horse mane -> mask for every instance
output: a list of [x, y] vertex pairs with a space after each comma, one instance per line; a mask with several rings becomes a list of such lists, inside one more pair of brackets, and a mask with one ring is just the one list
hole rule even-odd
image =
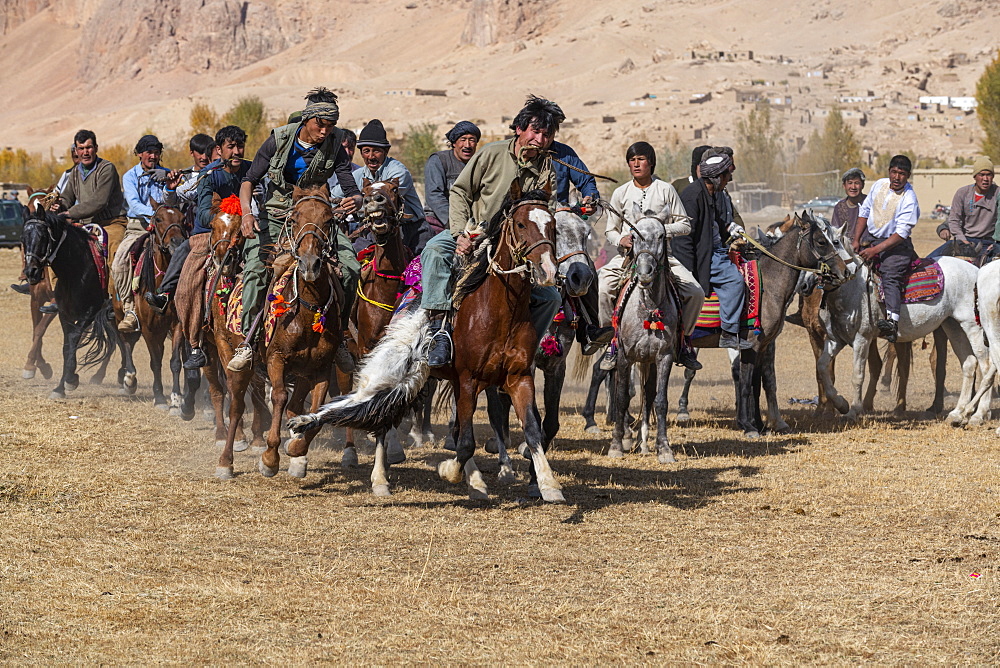
[[484, 235], [476, 241], [472, 254], [459, 274], [454, 291], [453, 301], [456, 311], [465, 298], [479, 288], [484, 282], [488, 274], [490, 263], [490, 250], [497, 247], [503, 228], [502, 221], [514, 205], [530, 200], [538, 200], [547, 201], [551, 198], [547, 190], [537, 189], [523, 194], [520, 198], [514, 200], [508, 195], [505, 199], [500, 209], [493, 217], [488, 224]]

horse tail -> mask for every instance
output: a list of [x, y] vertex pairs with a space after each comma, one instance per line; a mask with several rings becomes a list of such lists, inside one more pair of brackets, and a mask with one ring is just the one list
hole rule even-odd
[[354, 392], [336, 398], [322, 407], [318, 412], [292, 418], [288, 423], [289, 430], [299, 433], [327, 424], [371, 431], [381, 431], [398, 425], [404, 415], [429, 378], [429, 367], [427, 361], [428, 333], [428, 318], [425, 310], [419, 309], [389, 325], [383, 338], [363, 361], [356, 380]]
[[452, 408], [454, 404], [454, 390], [451, 382], [443, 382], [438, 384], [437, 389], [432, 399], [432, 412], [436, 415], [446, 415], [450, 417]]
[[587, 380], [593, 368], [592, 357], [584, 356], [580, 345], [572, 345], [567, 361], [571, 381], [578, 385], [584, 384]]
[[79, 348], [88, 348], [82, 360], [81, 365], [86, 367], [102, 363], [110, 358], [114, 350], [118, 335], [114, 325], [113, 305], [111, 299], [106, 299], [103, 305], [97, 312], [93, 320], [87, 327], [80, 341]]

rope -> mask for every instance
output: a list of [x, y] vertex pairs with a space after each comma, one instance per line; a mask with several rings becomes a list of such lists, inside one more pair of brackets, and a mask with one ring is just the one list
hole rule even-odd
[[577, 172], [600, 179], [615, 183], [618, 183], [618, 179], [591, 172], [571, 165], [553, 156], [553, 151], [549, 149], [541, 149], [543, 152], [548, 153], [551, 160], [568, 168]]
[[743, 231], [737, 233], [752, 246], [773, 260], [787, 267], [798, 271], [802, 271], [818, 275], [821, 275], [825, 273], [822, 269], [802, 267], [792, 264], [775, 255], [757, 241]]
[[394, 310], [395, 306], [378, 302], [371, 299], [364, 295], [360, 282], [359, 281], [356, 292], [359, 297], [366, 302], [371, 304], [381, 309], [391, 312]]

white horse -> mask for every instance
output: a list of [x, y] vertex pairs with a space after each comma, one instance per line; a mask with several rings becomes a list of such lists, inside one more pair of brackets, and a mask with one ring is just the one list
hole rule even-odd
[[[836, 289], [827, 292], [820, 316], [826, 335], [822, 353], [817, 361], [817, 371], [827, 395], [839, 412], [854, 420], [863, 410], [863, 386], [870, 345], [878, 333], [875, 323], [881, 316], [870, 269], [855, 255], [855, 263], [859, 268], [854, 277]], [[943, 328], [962, 367], [963, 380], [957, 406], [945, 419], [956, 427], [964, 422], [966, 409], [972, 399], [977, 368], [984, 378], [988, 369], [989, 353], [984, 343], [983, 329], [976, 321], [974, 293], [977, 281], [978, 269], [967, 261], [950, 257], [941, 257], [938, 261], [944, 274], [944, 288], [942, 294], [928, 301], [902, 305], [900, 316], [898, 342], [911, 342], [932, 333], [939, 327]], [[840, 351], [849, 344], [854, 349], [854, 367], [853, 372], [854, 398], [850, 405], [837, 391], [832, 382], [830, 371], [832, 362]], [[989, 398], [979, 399], [974, 415], [969, 420], [970, 425], [982, 424], [989, 410]]]
[[[984, 265], [979, 271], [977, 281], [977, 301], [981, 324], [989, 345], [990, 369], [983, 381], [976, 398], [984, 397], [988, 406], [992, 396], [992, 392], [996, 370], [1000, 368], [1000, 261], [994, 260]], [[1000, 436], [1000, 426], [996, 433]]]

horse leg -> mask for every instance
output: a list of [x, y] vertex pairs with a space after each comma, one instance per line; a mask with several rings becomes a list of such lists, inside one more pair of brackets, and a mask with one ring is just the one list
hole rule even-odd
[[[169, 415], [176, 417], [184, 417], [184, 401], [180, 379], [184, 371], [182, 350], [186, 344], [180, 331], [179, 325], [175, 324], [171, 339], [171, 352], [170, 365], [172, 383]], [[193, 410], [191, 414], [193, 418]]]
[[[493, 441], [498, 455], [500, 470], [498, 476], [498, 482], [509, 484], [514, 482], [515, 478], [507, 447], [509, 440], [509, 416], [511, 405], [509, 395], [501, 394], [496, 386], [491, 386], [486, 389], [487, 401], [487, 411], [490, 423], [494, 433]], [[487, 452], [492, 452], [488, 441], [486, 448]]]
[[599, 363], [595, 363], [592, 368], [592, 375], [587, 397], [582, 413], [585, 420], [585, 433], [600, 434], [601, 432], [594, 419], [594, 415], [596, 411], [596, 405], [601, 386], [610, 373], [599, 368]]
[[644, 362], [638, 364], [639, 385], [643, 394], [638, 435], [640, 454], [649, 454], [648, 440], [650, 423], [656, 391], [656, 368]]
[[[359, 466], [359, 462], [352, 428], [345, 428], [345, 444], [342, 455], [341, 462], [342, 468], [351, 468]], [[352, 388], [353, 380], [351, 374], [345, 374], [336, 368], [336, 380], [339, 394], [346, 394], [350, 392]]]
[[878, 340], [874, 339], [866, 345], [869, 345], [868, 358], [869, 380], [862, 404], [864, 411], [869, 412], [874, 411], [874, 401], [878, 387], [878, 380], [883, 368], [883, 361], [878, 349]]
[[388, 466], [386, 462], [386, 450], [385, 441], [387, 432], [384, 429], [374, 434], [375, 438], [375, 451], [371, 476], [372, 494], [381, 498], [391, 496], [387, 476], [388, 470]]
[[[864, 411], [863, 390], [867, 360], [874, 340], [867, 340], [859, 333], [855, 338], [853, 349], [854, 356], [853, 373], [852, 378], [854, 394], [851, 406], [845, 417], [850, 420], [855, 420]], [[891, 352], [894, 359], [896, 352]], [[889, 351], [893, 350], [890, 345]]]
[[685, 423], [690, 421], [689, 406], [689, 392], [697, 372], [692, 369], [685, 369], [684, 374], [684, 386], [680, 397], [678, 400], [678, 406], [675, 418], [676, 422], [681, 423]]
[[906, 410], [906, 392], [911, 365], [912, 355], [912, 344], [908, 342], [892, 344], [896, 352], [897, 367], [896, 388], [896, 404], [893, 411], [897, 415], [902, 415]]
[[[965, 415], [974, 391], [976, 371], [980, 371], [981, 377], [985, 378], [988, 364], [988, 355], [982, 342], [982, 331], [978, 325], [968, 325], [948, 318], [942, 325], [954, 351], [961, 363], [963, 379], [956, 407], [946, 416], [946, 421], [953, 426], [960, 426], [966, 422]], [[969, 425], [977, 426], [982, 424], [985, 414], [988, 410], [990, 393], [986, 393], [980, 402], [981, 407], [968, 421]]]
[[143, 327], [143, 335], [149, 354], [149, 362], [153, 380], [152, 386], [154, 406], [167, 407], [167, 400], [163, 393], [162, 370], [162, 363], [165, 347], [166, 331], [162, 330]]
[[260, 455], [259, 467], [260, 473], [266, 477], [272, 477], [278, 472], [280, 461], [280, 455], [278, 448], [281, 442], [281, 428], [289, 396], [285, 380], [284, 365], [284, 356], [280, 353], [267, 356], [267, 371], [271, 386], [271, 398], [272, 410], [271, 423], [266, 438], [266, 450]]
[[[622, 458], [627, 444], [629, 451], [631, 448], [631, 439], [630, 428], [626, 423], [628, 407], [630, 398], [629, 387], [631, 383], [631, 363], [627, 361], [623, 353], [619, 352], [617, 367], [615, 371], [613, 387], [614, 401], [613, 428], [611, 441], [609, 446], [608, 457], [613, 458]], [[613, 403], [609, 394], [609, 406]]]
[[464, 375], [459, 382], [459, 387], [456, 393], [456, 416], [459, 433], [456, 442], [456, 458], [442, 461], [438, 467], [439, 476], [452, 483], [460, 482], [464, 472], [468, 487], [470, 499], [477, 500], [485, 500], [489, 498], [486, 485], [474, 461], [475, 441], [473, 429], [473, 418], [476, 406], [476, 399], [480, 390], [477, 381]]
[[60, 322], [63, 332], [63, 368], [59, 383], [50, 394], [49, 399], [65, 399], [67, 386], [74, 390], [77, 385], [76, 376], [76, 352], [81, 334], [75, 323], [60, 317]]
[[215, 427], [215, 446], [225, 448], [228, 437], [228, 430], [225, 420], [225, 389], [222, 378], [219, 373], [220, 369], [213, 355], [209, 363], [204, 369], [205, 376], [208, 381], [208, 390], [213, 408]]
[[676, 462], [672, 449], [670, 448], [667, 430], [668, 396], [668, 383], [674, 360], [674, 356], [672, 352], [662, 357], [657, 363], [655, 394], [653, 401], [657, 424], [656, 446], [658, 462], [662, 464], [667, 464]]
[[[527, 447], [530, 454], [533, 471], [537, 481], [538, 491], [545, 502], [560, 503], [565, 502], [561, 487], [555, 478], [546, 456], [543, 441], [543, 436], [535, 402], [533, 376], [527, 375], [519, 377], [513, 376], [508, 377], [507, 389], [512, 399], [515, 410], [522, 423]], [[619, 371], [622, 363], [619, 362]]]
[[[290, 438], [286, 444], [285, 449], [290, 458], [288, 470], [288, 474], [293, 477], [304, 478], [307, 472], [308, 466], [307, 458], [309, 446], [320, 430], [321, 426]], [[307, 383], [305, 379], [300, 379], [297, 383], [290, 399], [286, 405], [298, 415], [303, 413], [305, 396], [312, 388], [311, 408], [312, 412], [318, 411], [324, 400], [329, 382], [328, 375], [326, 380], [314, 380], [314, 384]], [[279, 431], [281, 422], [280, 416], [284, 415], [284, 411], [279, 411], [276, 403], [274, 403], [272, 389], [272, 406], [273, 416], [278, 417]], [[274, 418], [271, 420], [273, 429]]]
[[387, 467], [396, 464], [400, 464], [406, 461], [406, 457], [399, 435], [400, 433], [397, 427], [392, 427], [387, 432], [385, 437], [386, 447], [386, 457]]
[[427, 385], [427, 393], [422, 404], [420, 414], [421, 419], [422, 439], [421, 443], [429, 446], [433, 445], [435, 438], [433, 431], [432, 424], [433, 399], [438, 383], [438, 378], [430, 378]]
[[542, 427], [546, 449], [552, 443], [560, 428], [560, 400], [564, 385], [566, 372], [565, 356], [555, 363], [555, 368], [545, 370], [543, 375], [544, 379], [543, 394], [544, 407], [545, 411]]
[[[251, 422], [251, 437], [248, 445], [244, 440], [243, 450], [250, 448], [253, 453], [262, 453], [266, 448], [266, 440], [265, 435], [272, 417], [267, 401], [265, 383], [258, 377], [251, 375], [250, 390], [250, 396], [253, 409], [253, 416]], [[239, 442], [235, 446], [237, 452], [242, 450], [238, 448]], [[294, 393], [290, 402], [296, 399]], [[298, 402], [301, 406], [301, 398]], [[308, 391], [306, 387], [304, 392]]]
[[929, 411], [936, 415], [940, 415], [943, 411], [947, 362], [947, 344], [948, 336], [940, 326], [933, 334], [933, 348], [930, 356], [935, 385], [935, 392], [933, 401]]
[[737, 424], [744, 432], [746, 438], [755, 439], [760, 437], [759, 414], [759, 408], [755, 406], [755, 388], [759, 387], [758, 360], [758, 354], [756, 350], [751, 349], [741, 351], [733, 363], [738, 375], [736, 386], [737, 390]]
[[[227, 480], [233, 478], [234, 444], [245, 407], [245, 396], [247, 387], [249, 383], [249, 372], [226, 372], [227, 382], [231, 397], [229, 411], [229, 425], [225, 445], [220, 455], [215, 474], [220, 480]], [[265, 471], [261, 470], [261, 474], [268, 475]], [[269, 475], [274, 476], [276, 469]]]
[[[823, 293], [819, 289], [814, 291], [802, 299], [802, 318], [816, 363], [824, 350], [825, 330], [819, 316]], [[831, 405], [817, 366], [815, 370], [818, 400], [817, 405], [817, 412], [828, 412]], [[771, 412], [771, 394], [767, 390], [769, 374], [765, 372], [765, 377], [764, 381], [768, 399], [769, 421], [773, 419]], [[834, 380], [834, 370], [831, 366], [830, 373], [831, 382]], [[775, 430], [781, 432], [780, 427], [775, 426]], [[773, 426], [778, 424], [772, 421]]]
[[132, 334], [124, 335], [119, 334], [118, 339], [119, 339], [121, 358], [121, 364], [118, 375], [119, 393], [124, 396], [130, 396], [135, 394], [137, 387], [137, 374], [134, 363], [133, 355], [134, 347], [140, 336], [137, 332]]
[[817, 376], [824, 388], [824, 392], [829, 403], [833, 405], [840, 414], [845, 414], [850, 410], [850, 406], [844, 397], [839, 394], [834, 385], [834, 380], [832, 371], [835, 359], [844, 347], [840, 342], [827, 338], [816, 364], [817, 368]]
[[775, 367], [775, 343], [773, 340], [762, 353], [761, 372], [762, 383], [767, 402], [768, 423], [771, 430], [780, 434], [786, 434], [791, 432], [791, 428], [781, 417], [779, 399], [778, 401]]
[[32, 343], [22, 377], [27, 379], [34, 378], [36, 369], [42, 373], [43, 378], [48, 379], [52, 376], [51, 366], [45, 361], [42, 353], [43, 337], [56, 314], [43, 314], [34, 309], [33, 318], [36, 313], [39, 317], [34, 323], [32, 331]]

